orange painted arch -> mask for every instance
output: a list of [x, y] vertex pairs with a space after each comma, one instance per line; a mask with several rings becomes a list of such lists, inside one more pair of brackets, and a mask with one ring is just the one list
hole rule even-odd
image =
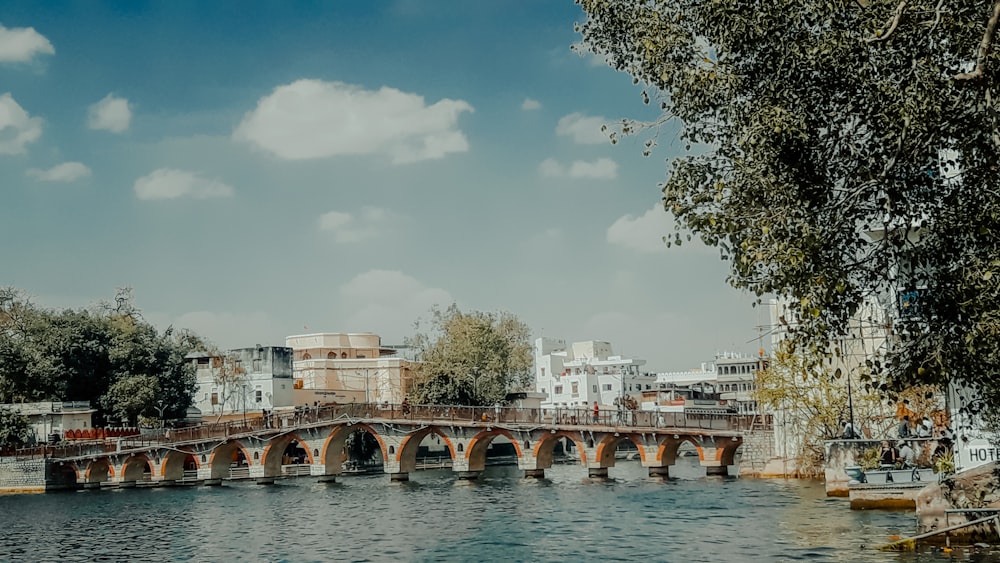
[[523, 452], [520, 444], [509, 432], [503, 429], [495, 429], [491, 431], [485, 431], [478, 434], [471, 439], [466, 449], [464, 457], [469, 458], [476, 443], [481, 439], [485, 439], [486, 436], [504, 436], [514, 445], [518, 458], [523, 458]]

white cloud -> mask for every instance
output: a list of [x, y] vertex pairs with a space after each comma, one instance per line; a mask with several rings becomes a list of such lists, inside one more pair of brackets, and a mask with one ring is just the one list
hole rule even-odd
[[26, 174], [41, 181], [54, 182], [72, 182], [84, 177], [90, 176], [91, 170], [85, 165], [79, 162], [65, 162], [46, 170], [36, 169], [29, 169]]
[[592, 162], [577, 160], [567, 165], [563, 164], [552, 158], [548, 158], [539, 164], [539, 172], [544, 177], [561, 178], [598, 179], [613, 179], [617, 178], [618, 164], [610, 158], [599, 158]]
[[337, 211], [331, 211], [319, 216], [319, 229], [333, 233], [335, 241], [339, 243], [353, 243], [375, 238], [390, 228], [395, 214], [384, 209], [366, 206], [362, 208], [361, 212], [356, 216], [349, 213]]
[[0, 96], [0, 154], [21, 154], [26, 152], [26, 145], [38, 140], [42, 133], [42, 118], [31, 117], [13, 98], [9, 92]]
[[232, 187], [220, 181], [203, 178], [198, 174], [182, 170], [166, 168], [156, 170], [145, 176], [137, 179], [134, 184], [134, 190], [138, 198], [144, 200], [171, 199], [185, 197], [200, 199], [231, 196], [235, 193]]
[[652, 253], [659, 252], [667, 248], [662, 238], [672, 232], [672, 220], [661, 205], [656, 205], [641, 216], [625, 215], [616, 220], [608, 229], [606, 237], [608, 242], [636, 251], [644, 253]]
[[246, 114], [233, 133], [234, 140], [250, 143], [281, 158], [291, 160], [323, 158], [341, 155], [388, 155], [393, 165], [442, 158], [450, 153], [468, 151], [468, 141], [457, 125], [458, 117], [464, 112], [473, 112], [473, 107], [463, 100], [444, 99], [427, 106], [423, 97], [388, 87], [372, 90], [345, 83], [303, 79], [277, 88], [269, 95], [262, 97], [254, 110]]
[[116, 97], [112, 94], [108, 94], [104, 99], [90, 106], [88, 113], [88, 124], [91, 129], [107, 130], [116, 133], [124, 132], [129, 128], [132, 114], [128, 99]]
[[579, 113], [572, 113], [561, 118], [558, 123], [556, 129], [556, 135], [571, 137], [575, 143], [582, 144], [600, 144], [609, 142], [609, 135], [601, 129], [606, 125], [607, 119], [603, 117], [593, 116], [589, 116]]
[[542, 105], [539, 101], [529, 98], [524, 98], [526, 99], [522, 102], [521, 109], [527, 111], [536, 110], [541, 109]]
[[32, 28], [6, 28], [0, 24], [0, 63], [21, 62], [29, 62], [36, 54], [54, 54], [55, 50], [49, 40]]
[[413, 326], [415, 320], [422, 317], [426, 318], [431, 307], [435, 305], [446, 307], [455, 301], [449, 292], [443, 289], [428, 287], [415, 278], [399, 271], [387, 270], [371, 270], [357, 276], [340, 287], [339, 292], [341, 300], [356, 310], [346, 320], [346, 325], [352, 331], [370, 331], [378, 333], [386, 340], [399, 340], [408, 335], [407, 329]]

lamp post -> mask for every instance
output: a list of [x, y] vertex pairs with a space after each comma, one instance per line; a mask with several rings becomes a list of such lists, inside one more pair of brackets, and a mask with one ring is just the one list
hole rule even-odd
[[473, 391], [472, 402], [479, 402], [478, 380], [481, 376], [478, 366], [472, 367], [472, 372], [467, 376], [473, 380]]
[[163, 428], [164, 426], [163, 414], [166, 408], [165, 400], [159, 399], [156, 404], [156, 408], [158, 412], [158, 419], [160, 424], [160, 428]]

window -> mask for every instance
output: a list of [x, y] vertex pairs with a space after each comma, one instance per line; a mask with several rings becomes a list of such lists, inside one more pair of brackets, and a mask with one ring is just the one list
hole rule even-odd
[[218, 403], [218, 393], [214, 391], [211, 395], [211, 404], [213, 405], [217, 405]]
[[598, 391], [598, 384], [597, 386], [596, 384], [592, 386], [592, 392], [597, 393]]
[[332, 351], [327, 354], [327, 358], [330, 359], [336, 359], [337, 355], [336, 352], [332, 352]]
[[556, 394], [562, 394], [563, 392], [563, 387], [562, 385], [558, 385], [553, 388], [553, 393]]
[[611, 391], [613, 388], [612, 384], [608, 383], [604, 384], [603, 385], [603, 390], [606, 391]]
[[200, 365], [206, 365], [206, 367], [209, 363], [209, 358], [207, 357], [199, 357], [201, 358], [197, 358], [197, 364]]
[[546, 372], [546, 368], [542, 367], [541, 368], [541, 376], [544, 377]]
[[312, 359], [312, 356], [307, 352], [305, 353], [303, 353], [302, 358], [303, 360], [307, 360]]
[[579, 392], [579, 383], [575, 381], [571, 383], [571, 388], [572, 396], [578, 396]]
[[261, 360], [259, 359], [254, 359], [252, 362], [252, 368], [254, 373], [260, 373], [261, 371]]
[[261, 403], [262, 401], [262, 391], [260, 390], [256, 390], [255, 393], [255, 402], [257, 403]]

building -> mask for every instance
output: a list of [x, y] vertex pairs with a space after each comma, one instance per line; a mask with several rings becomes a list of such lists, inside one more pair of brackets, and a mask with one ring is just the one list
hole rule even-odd
[[0, 404], [0, 410], [10, 410], [27, 417], [32, 435], [28, 441], [38, 443], [59, 441], [68, 431], [93, 429], [92, 414], [97, 410], [90, 407], [90, 401], [75, 401], [71, 402], [44, 402]]
[[721, 400], [734, 408], [738, 414], [755, 415], [760, 414], [753, 392], [756, 388], [756, 380], [757, 372], [766, 364], [762, 356], [726, 352], [716, 356], [715, 367], [717, 378], [717, 387]]
[[231, 418], [248, 413], [257, 413], [266, 410], [293, 405], [292, 349], [283, 347], [257, 346], [250, 348], [235, 349], [225, 353], [193, 352], [185, 356], [196, 368], [197, 387], [192, 405], [199, 410], [206, 421], [222, 418]]
[[405, 357], [405, 347], [383, 346], [379, 335], [372, 333], [316, 333], [287, 336], [286, 344], [294, 353], [293, 367], [296, 404], [365, 402], [400, 404], [411, 387], [413, 361]]
[[614, 355], [611, 344], [603, 341], [589, 341], [575, 342], [568, 348], [564, 340], [542, 337], [535, 340], [535, 373], [536, 391], [546, 394], [547, 399], [541, 403], [542, 408], [590, 408], [595, 401], [604, 409], [615, 409], [626, 396], [639, 402], [643, 391], [652, 390], [656, 382], [656, 375], [642, 372], [645, 360]]

